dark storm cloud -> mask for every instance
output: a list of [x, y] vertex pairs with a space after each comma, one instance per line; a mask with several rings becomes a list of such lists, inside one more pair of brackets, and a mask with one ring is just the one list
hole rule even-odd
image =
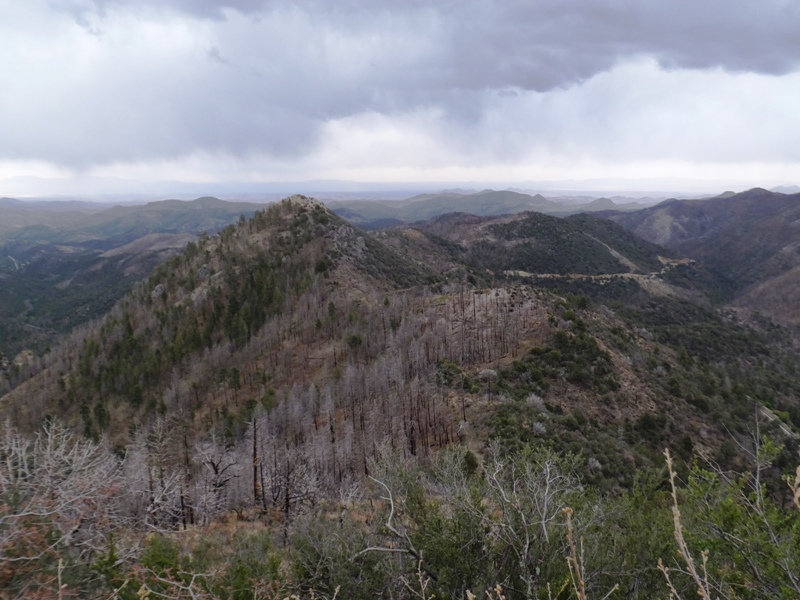
[[[462, 128], [481, 122], [498, 97], [568, 88], [631, 59], [650, 56], [666, 69], [712, 69], [780, 75], [795, 70], [800, 62], [800, 3], [772, 0], [748, 1], [708, 0], [704, 1], [468, 0], [438, 2], [362, 0], [52, 0], [30, 0], [43, 11], [57, 9], [91, 34], [91, 43], [78, 39], [80, 51], [68, 46], [77, 40], [69, 31], [36, 41], [36, 52], [19, 56], [20, 66], [0, 96], [4, 134], [0, 139], [0, 157], [42, 159], [71, 166], [177, 157], [199, 151], [237, 155], [256, 153], [299, 157], [314, 147], [324, 122], [372, 112], [388, 115], [435, 109]], [[50, 93], [31, 94], [30, 87], [49, 88]]]
[[613, 64], [617, 59], [634, 54], [652, 54], [666, 67], [713, 68], [781, 74], [796, 68], [800, 59], [800, 4], [791, 0], [749, 0], [733, 3], [728, 0], [672, 0], [668, 2], [633, 0], [496, 0], [423, 1], [339, 0], [101, 0], [93, 4], [100, 10], [112, 5], [166, 7], [197, 18], [224, 19], [228, 10], [257, 17], [278, 11], [297, 10], [343, 31], [390, 25], [387, 20], [412, 13], [426, 14], [440, 21], [445, 61], [438, 66], [468, 87], [506, 85], [539, 90], [585, 78]]

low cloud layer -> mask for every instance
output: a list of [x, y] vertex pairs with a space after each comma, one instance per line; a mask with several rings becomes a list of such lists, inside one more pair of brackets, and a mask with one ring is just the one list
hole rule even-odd
[[539, 0], [408, 2], [365, 0], [324, 1], [208, 0], [0, 0], [4, 20], [0, 24], [0, 75], [0, 161], [40, 161], [69, 169], [83, 170], [113, 165], [184, 160], [197, 154], [226, 160], [292, 162], [324, 168], [355, 159], [366, 151], [369, 160], [396, 169], [434, 164], [510, 164], [572, 154], [591, 160], [672, 160], [726, 162], [800, 162], [796, 144], [800, 123], [791, 101], [800, 93], [800, 6], [793, 2], [768, 0], [734, 3], [713, 0], [698, 2]]

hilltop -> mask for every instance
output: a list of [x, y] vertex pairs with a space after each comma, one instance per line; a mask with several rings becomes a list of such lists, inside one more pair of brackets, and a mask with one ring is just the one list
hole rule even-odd
[[[400, 228], [379, 232], [376, 237], [387, 240], [412, 237], [418, 232], [427, 237], [430, 243], [446, 241], [454, 260], [470, 264], [493, 273], [506, 274], [511, 271], [540, 275], [557, 274], [595, 275], [621, 273], [648, 273], [662, 268], [658, 253], [669, 254], [661, 247], [648, 243], [614, 224], [584, 215], [559, 218], [536, 212], [524, 212], [500, 217], [483, 217], [462, 213], [444, 215], [413, 227]], [[429, 244], [415, 247], [418, 252], [430, 248]], [[415, 244], [407, 243], [408, 251], [414, 252]]]
[[[330, 473], [363, 473], [366, 448], [390, 441], [412, 454], [426, 453], [460, 439], [479, 448], [491, 438], [573, 444], [605, 466], [602, 474], [621, 485], [629, 482], [639, 461], [653, 461], [662, 443], [683, 444], [706, 456], [720, 458], [731, 432], [746, 432], [755, 401], [767, 410], [782, 411], [786, 424], [800, 422], [792, 372], [791, 335], [770, 326], [753, 327], [716, 308], [706, 297], [707, 277], [702, 268], [611, 223], [586, 215], [560, 219], [533, 212], [494, 218], [457, 214], [440, 217], [426, 224], [367, 235], [313, 199], [296, 196], [189, 244], [183, 252], [160, 266], [100, 320], [82, 328], [46, 358], [44, 369], [2, 399], [3, 412], [17, 423], [35, 429], [45, 415], [56, 415], [90, 437], [106, 436], [124, 446], [132, 428], [145, 428], [158, 416], [175, 420], [192, 440], [214, 437], [239, 445], [259, 411], [266, 411], [280, 441], [291, 431], [299, 452], [312, 452], [318, 433], [352, 444], [328, 457]], [[742, 371], [741, 366], [759, 363], [759, 371]]]

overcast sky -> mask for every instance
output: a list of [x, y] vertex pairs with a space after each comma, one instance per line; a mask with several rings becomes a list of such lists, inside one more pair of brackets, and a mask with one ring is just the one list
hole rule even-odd
[[259, 0], [0, 0], [0, 179], [18, 176], [111, 176], [146, 180], [227, 181], [289, 181], [311, 179], [344, 179], [364, 181], [524, 181], [610, 177], [680, 177], [761, 184], [800, 183], [800, 3], [795, 0]]

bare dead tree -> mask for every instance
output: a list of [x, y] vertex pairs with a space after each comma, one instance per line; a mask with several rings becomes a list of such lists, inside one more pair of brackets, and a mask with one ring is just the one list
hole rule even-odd
[[60, 424], [51, 422], [32, 439], [26, 437], [7, 424], [0, 427], [0, 574], [0, 587], [12, 586], [11, 581], [2, 581], [9, 574], [13, 578], [27, 572], [30, 576], [29, 582], [40, 581], [46, 571], [43, 565], [57, 563], [66, 558], [88, 564], [107, 549], [110, 536], [124, 524], [117, 498], [122, 484], [120, 460], [105, 448], [77, 436]]

